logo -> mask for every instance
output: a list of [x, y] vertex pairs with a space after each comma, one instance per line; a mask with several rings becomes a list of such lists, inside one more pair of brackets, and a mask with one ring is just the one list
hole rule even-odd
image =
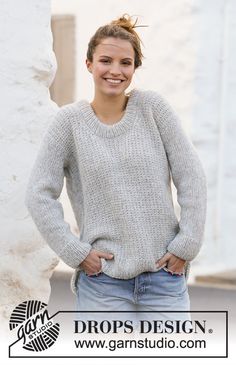
[[12, 313], [10, 318], [9, 325], [10, 330], [17, 329], [17, 333], [18, 339], [23, 341], [22, 347], [27, 350], [37, 352], [46, 350], [54, 344], [58, 338], [60, 327], [58, 323], [53, 323], [52, 319], [50, 319], [47, 309], [47, 304], [40, 301], [34, 300], [25, 301], [16, 306]]

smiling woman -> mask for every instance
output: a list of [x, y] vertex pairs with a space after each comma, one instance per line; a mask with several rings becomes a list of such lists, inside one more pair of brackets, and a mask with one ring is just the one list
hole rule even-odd
[[129, 97], [124, 92], [129, 86], [136, 69], [141, 66], [143, 57], [140, 45], [140, 40], [134, 29], [136, 23], [132, 24], [131, 19], [124, 16], [117, 20], [113, 21], [109, 24], [98, 29], [90, 41], [88, 47], [86, 63], [88, 70], [93, 76], [95, 92], [94, 99], [91, 103], [92, 108], [99, 119], [105, 123], [110, 124], [122, 118]]
[[[33, 218], [44, 238], [64, 262], [75, 269], [72, 282], [72, 288], [77, 297], [78, 310], [145, 311], [147, 319], [153, 319], [153, 311], [161, 311], [156, 319], [188, 320], [190, 305], [187, 284], [190, 261], [195, 258], [201, 248], [206, 212], [206, 183], [205, 174], [195, 149], [183, 131], [178, 116], [166, 100], [157, 91], [136, 89], [126, 93], [136, 69], [143, 63], [139, 37], [134, 30], [135, 25], [129, 16], [124, 15], [111, 23], [100, 27], [89, 42], [86, 63], [88, 71], [92, 74], [94, 85], [94, 97], [92, 102], [81, 100], [61, 108], [46, 134], [29, 181], [26, 197], [26, 203]], [[79, 227], [80, 237], [73, 235], [64, 219], [62, 206], [58, 200], [62, 190], [65, 176], [68, 195]], [[171, 188], [171, 177], [177, 190], [177, 197], [181, 210], [180, 220], [175, 216]]]
[[134, 60], [135, 56], [133, 48], [129, 41], [111, 37], [102, 40], [100, 44], [97, 46], [93, 55], [93, 61], [86, 60], [88, 70], [92, 73], [94, 81], [95, 91], [94, 99], [91, 105], [95, 113], [101, 121], [109, 123], [119, 120], [123, 115], [127, 102], [127, 96], [125, 96], [124, 92], [130, 84], [135, 70], [134, 67]]

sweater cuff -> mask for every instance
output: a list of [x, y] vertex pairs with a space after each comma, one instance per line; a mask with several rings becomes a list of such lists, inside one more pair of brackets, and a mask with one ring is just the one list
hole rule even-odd
[[77, 268], [88, 255], [92, 247], [91, 244], [86, 243], [82, 243], [82, 242], [78, 240], [80, 239], [69, 242], [65, 247], [58, 255], [67, 265], [75, 269]]
[[171, 253], [180, 258], [187, 261], [190, 261], [194, 259], [200, 251], [201, 243], [198, 242], [180, 233], [178, 233], [175, 238], [171, 241], [167, 247], [167, 250]]

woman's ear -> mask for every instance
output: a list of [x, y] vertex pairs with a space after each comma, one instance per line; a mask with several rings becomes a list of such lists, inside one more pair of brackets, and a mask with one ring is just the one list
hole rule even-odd
[[86, 61], [86, 65], [89, 72], [92, 73], [91, 64], [91, 63], [87, 58]]

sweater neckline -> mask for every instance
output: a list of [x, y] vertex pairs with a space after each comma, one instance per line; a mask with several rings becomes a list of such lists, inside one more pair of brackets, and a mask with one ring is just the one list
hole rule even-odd
[[134, 123], [136, 118], [137, 108], [136, 102], [138, 90], [134, 88], [127, 94], [125, 94], [129, 96], [124, 113], [119, 121], [109, 125], [102, 122], [96, 115], [93, 109], [88, 100], [84, 99], [81, 100], [80, 103], [81, 110], [84, 118], [84, 122], [94, 133], [103, 137], [114, 137], [121, 134], [126, 132], [127, 130], [131, 128]]

